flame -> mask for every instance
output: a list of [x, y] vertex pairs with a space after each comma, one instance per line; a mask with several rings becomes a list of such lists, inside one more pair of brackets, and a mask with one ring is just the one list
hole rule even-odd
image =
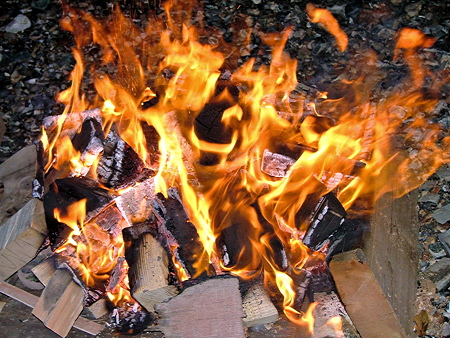
[[307, 3], [306, 9], [308, 16], [311, 22], [316, 23], [320, 25], [331, 34], [335, 37], [339, 49], [342, 53], [347, 49], [348, 43], [348, 38], [345, 32], [341, 28], [338, 22], [331, 12], [325, 9], [317, 8], [313, 3]]
[[[346, 95], [337, 99], [328, 99], [324, 93], [317, 102], [306, 102], [305, 98], [292, 98], [297, 85], [297, 62], [283, 51], [292, 31], [291, 27], [278, 34], [261, 34], [262, 41], [273, 49], [270, 65], [257, 64], [256, 59], [250, 59], [237, 69], [232, 68], [236, 47], [221, 40], [202, 42], [209, 32], [202, 25], [197, 29], [184, 14], [195, 8], [194, 4], [181, 11], [183, 5], [168, 1], [164, 7], [165, 15], [152, 16], [147, 27], [137, 27], [116, 8], [108, 21], [95, 20], [91, 15], [65, 5], [61, 26], [74, 34], [76, 45], [73, 49], [76, 64], [70, 78], [71, 86], [57, 97], [66, 107], [52, 130], [44, 130], [42, 140], [46, 150], [46, 172], [56, 171], [59, 177], [92, 173], [97, 159], [84, 159], [73, 147], [68, 129], [79, 130], [80, 123], [71, 122], [71, 117], [89, 109], [100, 108], [102, 128], [106, 136], [112, 128], [136, 152], [147, 167], [155, 170], [155, 192], [168, 196], [170, 187], [177, 187], [190, 220], [195, 226], [205, 250], [197, 253], [196, 274], [191, 277], [173, 255], [173, 263], [179, 280], [183, 281], [208, 271], [211, 263], [219, 272], [228, 271], [243, 278], [253, 278], [261, 273], [276, 284], [284, 299], [284, 310], [289, 319], [312, 330], [314, 304], [305, 315], [295, 309], [292, 275], [303, 269], [308, 262], [325, 260], [324, 252], [313, 252], [301, 242], [309, 224], [309, 217], [299, 217], [305, 206], [333, 190], [345, 208], [350, 211], [358, 200], [365, 199], [372, 203], [383, 194], [390, 191], [399, 196], [418, 186], [443, 163], [448, 162], [449, 138], [442, 136], [443, 129], [432, 121], [437, 101], [435, 93], [421, 91], [425, 78], [430, 77], [436, 89], [448, 79], [425, 70], [416, 50], [432, 46], [434, 40], [419, 31], [405, 28], [399, 32], [393, 58], [399, 62], [401, 54], [411, 70], [413, 87], [398, 86], [384, 93], [382, 99], [375, 99], [373, 94], [378, 85], [378, 56], [373, 52], [363, 52], [351, 59], [350, 71], [341, 76]], [[59, 252], [74, 250], [87, 285], [107, 279], [118, 257], [123, 257], [123, 240], [107, 233], [93, 221], [84, 224], [84, 202], [79, 202], [63, 212], [55, 210], [55, 218], [74, 229], [69, 239]], [[261, 170], [265, 150], [277, 149], [279, 143], [295, 149], [302, 148], [283, 177], [271, 177]], [[306, 10], [311, 21], [322, 26], [334, 36], [341, 53], [347, 49], [348, 37], [328, 10], [308, 4]], [[242, 245], [236, 261], [228, 264], [222, 260], [219, 238], [228, 231], [237, 231]], [[158, 136], [158, 159], [155, 165], [142, 125], [153, 126]], [[206, 116], [220, 130], [217, 136], [214, 130], [204, 136], [198, 124]], [[114, 301], [129, 297], [124, 280], [119, 289], [107, 291]], [[380, 176], [388, 165], [394, 168], [393, 174], [398, 184], [390, 184]], [[85, 46], [96, 45], [102, 58], [89, 60]], [[109, 249], [92, 251], [99, 237], [109, 242]], [[86, 85], [95, 92], [87, 97]], [[407, 153], [397, 143], [408, 144]], [[273, 243], [283, 248], [276, 253]], [[280, 255], [286, 262], [277, 261]], [[247, 35], [240, 40], [249, 41]]]

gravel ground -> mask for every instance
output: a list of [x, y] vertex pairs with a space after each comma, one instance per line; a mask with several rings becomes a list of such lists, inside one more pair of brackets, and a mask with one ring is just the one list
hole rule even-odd
[[[381, 88], [404, 75], [406, 68], [392, 61], [395, 34], [398, 29], [405, 27], [418, 28], [437, 38], [435, 45], [424, 55], [427, 65], [434, 70], [450, 72], [450, 1], [415, 1], [399, 0], [362, 2], [354, 0], [345, 1], [317, 0], [316, 5], [332, 11], [349, 37], [349, 48], [347, 53], [339, 53], [333, 45], [333, 39], [327, 32], [308, 22], [305, 10], [306, 2], [293, 0], [270, 1], [260, 0], [249, 0], [213, 1], [209, 0], [204, 2], [205, 23], [221, 29], [227, 41], [239, 36], [240, 30], [252, 26], [252, 40], [240, 59], [240, 63], [251, 57], [256, 57], [258, 63], [267, 63], [269, 59], [267, 51], [261, 44], [259, 32], [277, 32], [288, 26], [293, 26], [293, 32], [285, 48], [291, 56], [298, 59], [298, 79], [300, 83], [320, 89], [325, 89], [345, 71], [352, 56], [367, 48], [374, 50], [380, 57], [388, 74]], [[43, 118], [50, 115], [61, 114], [63, 107], [55, 99], [55, 95], [69, 86], [68, 76], [74, 64], [71, 48], [74, 43], [71, 34], [60, 29], [61, 4], [54, 0], [39, 0], [33, 1], [5, 0], [0, 5], [0, 120], [4, 120], [4, 127], [0, 122], [0, 135], [4, 134], [0, 147], [0, 163], [23, 147], [38, 139]], [[421, 187], [418, 208], [421, 225], [419, 245], [423, 253], [419, 269], [419, 283], [417, 303], [417, 313], [423, 309], [427, 312], [429, 323], [426, 332], [429, 336], [441, 337], [450, 336], [450, 293], [448, 287], [450, 251], [450, 170], [445, 165]], [[133, 15], [137, 24], [145, 22], [148, 10], [159, 6], [157, 1], [137, 0], [133, 2], [123, 0], [118, 3], [126, 15]], [[106, 17], [112, 8], [112, 2], [92, 1], [67, 1], [99, 17]], [[442, 105], [436, 116], [436, 122], [440, 122], [448, 129], [450, 122], [448, 106], [450, 102], [450, 84], [446, 83], [439, 92]], [[16, 26], [11, 26], [14, 18], [21, 22]], [[424, 321], [421, 316], [418, 321]]]

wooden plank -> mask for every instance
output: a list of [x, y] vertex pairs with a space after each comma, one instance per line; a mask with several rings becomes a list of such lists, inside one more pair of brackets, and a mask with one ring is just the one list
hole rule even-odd
[[20, 209], [32, 198], [32, 191], [33, 181], [36, 177], [37, 171], [37, 153], [36, 148], [33, 144], [24, 148], [15, 154], [0, 165], [0, 180], [4, 186], [4, 193], [0, 203], [0, 227], [9, 218], [15, 214]]
[[155, 304], [165, 301], [177, 294], [177, 288], [172, 285], [168, 285], [169, 270], [168, 265], [169, 263], [167, 254], [165, 250], [153, 236], [149, 233], [145, 233], [133, 242], [133, 259], [129, 261], [130, 268], [129, 271], [130, 285], [133, 298], [139, 302], [148, 311], [153, 312]]
[[80, 286], [75, 283], [70, 272], [64, 269], [58, 269], [49, 282], [40, 297], [32, 312], [35, 316], [43, 322], [45, 326], [61, 336], [64, 337], [68, 334], [75, 321], [80, 314], [83, 308], [83, 303], [84, 293]]
[[[386, 194], [380, 198], [374, 207], [373, 215], [370, 221], [370, 231], [364, 232], [363, 249], [367, 261], [385, 294], [396, 312], [407, 334], [411, 336], [415, 335], [413, 321], [415, 313], [414, 304], [416, 299], [419, 256], [418, 236], [419, 232], [418, 228], [417, 199], [418, 192], [415, 190], [397, 199], [390, 193]], [[382, 172], [381, 182], [390, 182], [394, 188], [401, 185], [400, 180], [392, 178], [393, 168], [387, 168]]]
[[[0, 282], [0, 292], [32, 308], [36, 305], [39, 299], [38, 297], [25, 291], [10, 284], [5, 282]], [[104, 328], [104, 326], [94, 322], [82, 317], [78, 317], [74, 323], [74, 327], [82, 331], [92, 335], [96, 335], [102, 332]]]
[[404, 338], [408, 337], [391, 305], [387, 300], [382, 290], [364, 257], [363, 251], [357, 250], [335, 255], [330, 263], [330, 269], [336, 285], [339, 294], [345, 306], [347, 312], [361, 336], [365, 338], [372, 338], [388, 336], [394, 338]]
[[155, 305], [155, 308], [160, 317], [158, 328], [163, 332], [166, 337], [245, 337], [244, 327], [242, 322], [243, 314], [241, 297], [237, 278], [213, 278], [201, 283], [185, 289], [182, 293], [174, 297], [167, 302]]
[[50, 258], [46, 259], [39, 264], [35, 266], [32, 270], [33, 274], [38, 278], [41, 283], [45, 286], [48, 284], [55, 273], [56, 272], [56, 268], [53, 260], [50, 256]]
[[47, 229], [45, 220], [43, 203], [37, 199], [32, 199], [19, 211], [2, 226], [0, 228], [0, 280], [5, 280], [29, 262], [36, 255], [37, 251], [44, 241], [47, 234]]

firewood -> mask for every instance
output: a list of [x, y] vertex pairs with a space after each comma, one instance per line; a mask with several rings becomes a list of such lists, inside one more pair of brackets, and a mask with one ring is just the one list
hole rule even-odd
[[232, 277], [228, 278], [218, 278], [216, 277], [185, 289], [182, 293], [170, 299], [168, 302], [158, 304], [154, 307], [160, 317], [158, 324], [158, 328], [163, 332], [166, 337], [245, 337], [245, 330], [242, 322], [243, 314], [241, 297], [237, 278]]
[[[199, 238], [195, 225], [189, 219], [176, 189], [170, 188], [168, 192], [169, 195], [167, 199], [160, 193], [156, 194], [153, 214], [158, 218], [158, 239], [170, 255], [174, 256], [183, 267], [188, 274], [192, 277], [204, 277], [214, 275], [214, 269], [209, 263], [205, 254], [201, 266], [206, 267], [206, 271], [201, 273], [197, 276], [197, 271], [195, 266], [199, 264], [198, 259], [204, 252], [204, 248]], [[179, 244], [174, 248], [174, 244]]]
[[2, 226], [0, 228], [0, 280], [5, 280], [30, 261], [36, 255], [37, 251], [43, 243], [47, 235], [47, 229], [44, 214], [44, 208], [42, 202], [36, 199], [31, 200], [19, 211]]
[[19, 210], [32, 198], [32, 185], [37, 173], [37, 155], [36, 148], [33, 144], [24, 148], [15, 154], [0, 165], [0, 180], [4, 186], [3, 196], [0, 202], [0, 226], [9, 218], [15, 214]]
[[[31, 308], [35, 307], [38, 302], [39, 298], [38, 297], [23, 290], [5, 282], [0, 282], [0, 292], [22, 303]], [[96, 323], [87, 319], [82, 317], [78, 317], [75, 322], [73, 326], [74, 327], [82, 331], [92, 335], [96, 335], [102, 332], [105, 326]]]
[[58, 269], [48, 283], [31, 313], [43, 322], [45, 326], [61, 336], [64, 337], [68, 334], [75, 321], [80, 314], [83, 308], [83, 301], [84, 293], [80, 286], [73, 281], [71, 273], [64, 269]]
[[270, 176], [275, 177], [285, 177], [289, 169], [295, 162], [295, 160], [287, 156], [280, 154], [270, 152], [268, 149], [265, 149], [263, 155], [261, 166], [262, 171]]
[[361, 249], [340, 254], [334, 256], [330, 263], [330, 269], [340, 296], [345, 306], [345, 308], [356, 328], [362, 337], [380, 337], [385, 336], [388, 332], [390, 337], [407, 337], [406, 333], [401, 325], [397, 316], [393, 309], [387, 300], [372, 271], [367, 263]]
[[177, 294], [177, 288], [172, 285], [168, 285], [169, 270], [168, 265], [168, 256], [164, 249], [154, 237], [149, 233], [143, 233], [137, 240], [133, 241], [132, 247], [130, 251], [132, 251], [133, 256], [131, 260], [128, 254], [127, 259], [130, 267], [129, 272], [130, 285], [132, 296], [136, 300], [148, 311], [154, 311], [154, 305], [170, 298]]
[[140, 159], [138, 155], [125, 141], [121, 139], [118, 133], [111, 129], [104, 142], [104, 152], [99, 161], [97, 168], [97, 174], [99, 182], [108, 187], [116, 190], [125, 188], [154, 174], [152, 170], [145, 168], [144, 162]]
[[264, 285], [260, 282], [254, 282], [243, 298], [243, 307], [244, 315], [243, 322], [245, 326], [250, 327], [266, 324], [274, 322], [278, 320], [278, 311], [272, 302], [264, 287]]
[[33, 268], [32, 269], [33, 274], [38, 278], [41, 283], [45, 286], [49, 283], [52, 277], [55, 273], [56, 269], [54, 261], [52, 257], [49, 257], [37, 265]]
[[330, 237], [342, 224], [346, 215], [346, 211], [333, 193], [328, 193], [320, 198], [311, 216], [311, 223], [302, 241], [307, 246], [312, 249], [317, 251], [325, 245], [325, 242], [328, 243]]
[[148, 218], [151, 213], [152, 209], [153, 198], [155, 193], [154, 178], [150, 177], [144, 181], [137, 184], [134, 187], [115, 198], [116, 204], [129, 224], [130, 226], [136, 223], [144, 222]]

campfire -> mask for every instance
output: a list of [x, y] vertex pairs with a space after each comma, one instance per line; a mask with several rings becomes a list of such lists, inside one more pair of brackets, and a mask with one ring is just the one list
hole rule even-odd
[[[70, 78], [72, 85], [57, 97], [66, 106], [63, 114], [45, 118], [37, 154], [38, 167], [29, 214], [45, 213], [45, 244], [38, 243], [39, 251], [51, 247], [51, 255], [34, 272], [52, 293], [50, 284], [64, 283], [64, 293], [78, 295], [79, 311], [63, 329], [52, 327], [48, 306], [39, 299], [33, 313], [58, 334], [65, 336], [82, 308], [105, 302], [111, 303], [113, 324], [119, 331], [136, 333], [152, 324], [168, 336], [183, 336], [183, 327], [188, 320], [232, 323], [217, 328], [231, 336], [244, 336], [243, 317], [246, 327], [277, 321], [278, 311], [270, 300], [279, 297], [285, 317], [312, 333], [315, 302], [304, 302], [309, 289], [332, 290], [333, 284], [327, 265], [334, 254], [357, 248], [374, 204], [386, 192], [399, 198], [423, 183], [441, 164], [448, 162], [449, 140], [441, 126], [433, 121], [441, 85], [449, 79], [426, 68], [419, 52], [434, 45], [435, 39], [416, 29], [404, 28], [397, 32], [393, 60], [409, 68], [404, 80], [378, 97], [374, 94], [380, 92], [379, 57], [370, 49], [350, 57], [349, 69], [325, 92], [297, 83], [297, 62], [283, 51], [293, 29], [277, 33], [259, 33], [263, 43], [271, 48], [270, 64], [258, 64], [254, 58], [242, 59], [252, 32], [236, 34], [232, 44], [204, 25], [196, 4], [166, 2], [163, 13], [151, 16], [146, 26], [138, 27], [117, 9], [104, 22], [65, 4], [61, 27], [74, 35], [76, 46], [72, 48], [76, 63]], [[341, 53], [348, 53], [348, 37], [330, 12], [308, 3], [306, 11], [315, 28], [327, 30]], [[191, 311], [192, 303], [205, 304], [207, 315]], [[390, 178], [379, 174], [388, 166], [394, 169]], [[18, 269], [0, 273], [6, 278]], [[90, 57], [93, 48], [101, 59]], [[221, 318], [226, 307], [227, 318]]]

